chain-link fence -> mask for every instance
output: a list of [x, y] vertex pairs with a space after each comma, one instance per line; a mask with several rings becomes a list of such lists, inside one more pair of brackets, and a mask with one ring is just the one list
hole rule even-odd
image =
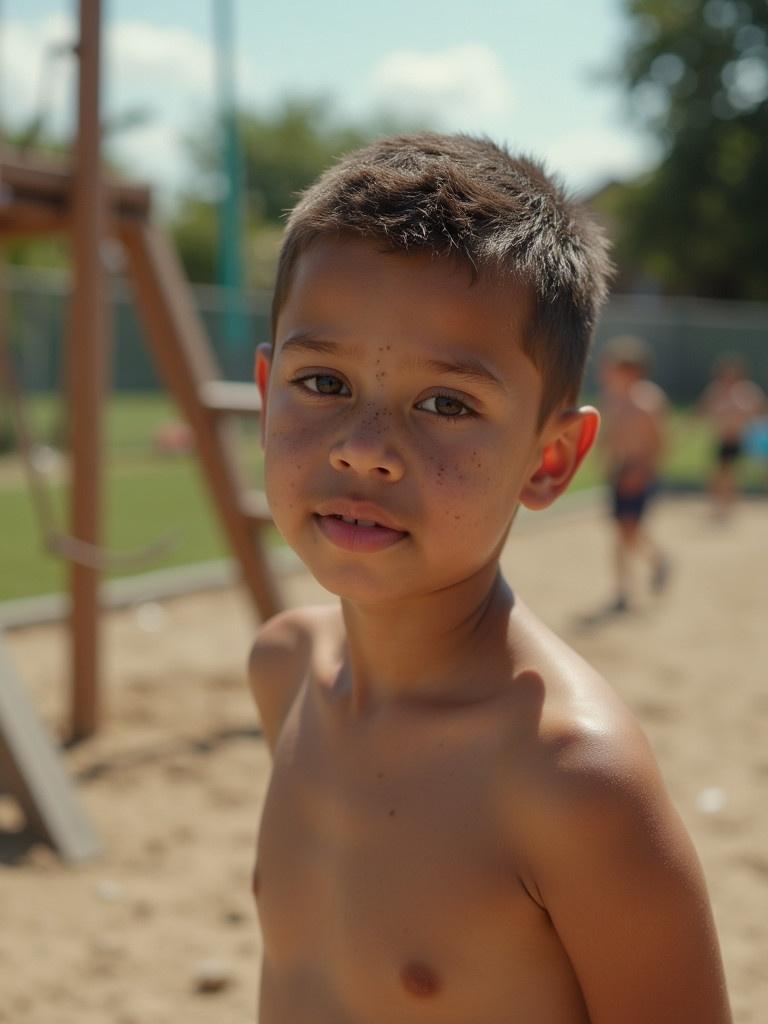
[[[594, 390], [595, 373], [601, 347], [611, 336], [630, 333], [645, 338], [653, 354], [653, 376], [676, 403], [693, 402], [708, 381], [714, 360], [726, 351], [739, 353], [745, 360], [751, 375], [768, 391], [768, 303], [746, 303], [687, 298], [675, 299], [616, 295], [607, 306], [598, 328], [595, 351], [588, 367], [586, 391]], [[62, 380], [63, 334], [67, 328], [68, 279], [64, 274], [7, 267], [6, 276], [9, 289], [9, 336], [17, 371], [26, 389], [32, 392], [57, 390]], [[229, 308], [226, 294], [219, 288], [208, 286], [193, 290], [225, 379], [251, 380], [254, 345], [269, 338], [269, 293], [250, 294], [243, 300], [242, 313], [246, 321], [242, 342], [232, 344], [224, 338]], [[122, 391], [151, 391], [164, 387], [156, 374], [135, 313], [129, 285], [117, 280], [113, 285], [112, 387]]]
[[598, 328], [595, 349], [588, 370], [587, 389], [594, 388], [594, 376], [602, 345], [617, 334], [631, 334], [644, 338], [652, 353], [652, 376], [676, 403], [687, 404], [693, 402], [709, 381], [714, 363], [723, 353], [737, 353], [744, 359], [750, 376], [768, 390], [768, 303], [729, 302], [696, 298], [658, 298], [619, 295], [612, 298], [603, 314]]
[[[69, 278], [64, 274], [7, 267], [5, 277], [9, 293], [7, 307], [9, 340], [15, 369], [27, 392], [44, 392], [57, 390], [62, 385], [63, 375], [64, 340], [68, 325]], [[204, 286], [194, 288], [194, 296], [224, 378], [235, 380], [248, 380], [252, 378], [255, 343], [269, 339], [269, 293], [254, 293], [244, 297], [240, 305], [240, 314], [245, 322], [241, 342], [233, 343], [226, 340], [226, 330], [231, 308], [228, 295], [220, 288]], [[158, 390], [164, 387], [154, 368], [149, 347], [137, 316], [129, 283], [121, 280], [112, 281], [111, 385], [114, 390], [137, 392]]]

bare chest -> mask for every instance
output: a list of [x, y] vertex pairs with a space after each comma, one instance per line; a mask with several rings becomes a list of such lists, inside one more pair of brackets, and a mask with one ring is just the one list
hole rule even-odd
[[[361, 736], [339, 749], [307, 717], [295, 716], [278, 747], [260, 831], [257, 869], [259, 914], [263, 932], [268, 985], [315, 989], [314, 1006], [328, 1002], [330, 1019], [343, 1020], [342, 1007], [356, 1023], [396, 1019], [506, 1021], [496, 1013], [503, 1004], [523, 1000], [543, 967], [560, 969], [561, 952], [542, 913], [526, 893], [518, 877], [513, 850], [502, 840], [490, 780], [493, 740], [459, 720], [424, 729], [419, 722], [394, 723], [391, 728]], [[566, 967], [567, 989], [574, 984]], [[561, 1018], [540, 1016], [542, 1022]]]

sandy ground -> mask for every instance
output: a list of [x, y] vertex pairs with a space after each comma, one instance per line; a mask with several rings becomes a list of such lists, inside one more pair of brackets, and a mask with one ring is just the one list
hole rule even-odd
[[[100, 735], [65, 755], [85, 806], [106, 845], [104, 858], [77, 868], [63, 867], [45, 846], [27, 844], [17, 833], [19, 813], [10, 797], [0, 797], [0, 1022], [13, 1024], [213, 1024], [254, 1021], [260, 939], [248, 889], [257, 821], [269, 765], [244, 680], [243, 666], [254, 627], [246, 601], [237, 591], [221, 591], [110, 614], [105, 627], [105, 725]], [[510, 579], [530, 604], [608, 677], [639, 716], [652, 740], [666, 780], [695, 840], [709, 880], [738, 1024], [768, 1021], [768, 566], [768, 503], [746, 503], [729, 526], [714, 525], [699, 501], [669, 500], [658, 508], [653, 526], [675, 556], [675, 572], [667, 594], [654, 603], [645, 598], [637, 614], [586, 630], [576, 619], [607, 597], [609, 540], [603, 519], [587, 504], [521, 521], [504, 557]], [[13, 631], [7, 642], [38, 709], [53, 730], [66, 718], [65, 637], [58, 626]], [[290, 602], [324, 598], [316, 586], [299, 571], [284, 579]]]

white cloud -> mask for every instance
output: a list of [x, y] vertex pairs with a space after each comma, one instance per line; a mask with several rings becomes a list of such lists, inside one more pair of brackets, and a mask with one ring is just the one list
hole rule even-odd
[[641, 172], [652, 165], [658, 156], [657, 148], [652, 143], [618, 129], [614, 131], [604, 130], [583, 130], [562, 136], [547, 146], [541, 148], [537, 154], [544, 158], [549, 169], [559, 173], [569, 186], [588, 190], [609, 180], [628, 177]]
[[[135, 174], [167, 185], [178, 184], [183, 178], [187, 162], [182, 135], [213, 114], [215, 100], [213, 47], [203, 38], [181, 28], [158, 26], [138, 21], [119, 21], [108, 25], [104, 42], [102, 107], [106, 118], [133, 110], [146, 111], [147, 122], [124, 130], [108, 140], [108, 149]], [[50, 15], [33, 22], [8, 20], [0, 33], [2, 78], [0, 97], [3, 120], [13, 127], [25, 123], [33, 114], [44, 113], [46, 130], [66, 137], [72, 134], [75, 121], [76, 85], [76, 61], [72, 53], [54, 57], [55, 50], [77, 41], [77, 26], [72, 16]]]
[[116, 97], [126, 93], [142, 93], [163, 105], [181, 95], [202, 99], [207, 105], [211, 101], [213, 86], [213, 58], [211, 46], [203, 39], [184, 29], [152, 25], [142, 22], [124, 22], [116, 23], [109, 28], [106, 46], [106, 58], [110, 81], [114, 83]]
[[134, 108], [146, 112], [148, 120], [143, 124], [118, 133], [109, 142], [109, 148], [133, 175], [170, 187], [177, 186], [183, 181], [188, 164], [183, 135], [202, 125], [213, 115], [215, 98], [213, 52], [207, 41], [182, 28], [158, 26], [136, 21], [115, 22], [108, 30], [106, 42], [107, 95], [109, 112], [117, 114]]
[[514, 104], [513, 89], [497, 54], [489, 47], [475, 43], [469, 43], [434, 53], [399, 50], [385, 55], [374, 67], [371, 75], [370, 89], [375, 105], [406, 118], [429, 118], [444, 128], [473, 130], [479, 132], [495, 130], [508, 115]]
[[0, 67], [2, 72], [0, 94], [3, 122], [13, 126], [26, 122], [34, 115], [44, 113], [46, 126], [60, 132], [67, 131], [73, 122], [75, 57], [72, 52], [67, 53], [65, 47], [75, 43], [77, 34], [74, 20], [69, 15], [48, 15], [35, 24], [10, 20], [4, 23], [0, 35], [2, 50]]

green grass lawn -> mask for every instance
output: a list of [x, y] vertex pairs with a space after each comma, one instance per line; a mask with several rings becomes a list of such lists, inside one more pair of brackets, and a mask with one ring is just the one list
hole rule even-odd
[[[127, 566], [108, 575], [119, 576], [224, 557], [228, 552], [226, 541], [213, 513], [203, 474], [192, 456], [160, 456], [154, 452], [152, 440], [156, 428], [178, 418], [171, 402], [162, 396], [138, 395], [114, 397], [109, 404], [106, 433], [107, 451], [105, 478], [105, 545], [110, 552], [127, 553], [143, 550], [160, 539], [168, 539], [168, 548], [142, 566]], [[35, 511], [17, 456], [0, 457], [0, 601], [66, 589], [66, 563], [45, 551]], [[30, 416], [37, 441], [55, 440], [58, 430], [58, 404], [54, 399], [38, 397], [30, 402]], [[261, 457], [255, 424], [242, 424], [240, 443], [243, 470], [250, 485], [259, 486], [261, 479]], [[67, 532], [67, 488], [63, 482], [48, 486], [60, 532]]]
[[[146, 565], [127, 567], [110, 575], [131, 575], [141, 571], [194, 563], [226, 556], [227, 544], [214, 517], [201, 471], [191, 456], [160, 456], [154, 452], [152, 440], [156, 428], [178, 417], [171, 402], [163, 396], [141, 394], [112, 397], [108, 409], [105, 489], [106, 509], [106, 546], [113, 552], [131, 552], [145, 548], [162, 538], [169, 538], [173, 546]], [[0, 456], [0, 601], [58, 591], [66, 588], [66, 566], [61, 559], [44, 552], [33, 505], [15, 455]], [[666, 479], [675, 486], [701, 486], [707, 475], [711, 456], [711, 442], [706, 426], [681, 410], [673, 414], [670, 449], [665, 468]], [[60, 408], [56, 398], [37, 397], [30, 401], [30, 415], [37, 440], [53, 442], [60, 431]], [[261, 480], [261, 459], [255, 423], [242, 423], [238, 444], [246, 478], [255, 487]], [[590, 455], [571, 488], [587, 489], [601, 482], [599, 460]], [[60, 530], [67, 530], [66, 490], [63, 484], [53, 484], [51, 490]], [[744, 483], [758, 484], [757, 467], [744, 466]]]

